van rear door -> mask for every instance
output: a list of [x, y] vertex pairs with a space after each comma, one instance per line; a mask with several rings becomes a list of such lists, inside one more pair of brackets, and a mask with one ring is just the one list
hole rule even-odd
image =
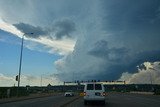
[[94, 88], [94, 84], [87, 84], [86, 90], [86, 94], [87, 98], [92, 99], [94, 98], [95, 93]]
[[103, 84], [95, 84], [95, 98], [101, 98], [103, 94], [104, 90], [103, 86], [101, 85]]

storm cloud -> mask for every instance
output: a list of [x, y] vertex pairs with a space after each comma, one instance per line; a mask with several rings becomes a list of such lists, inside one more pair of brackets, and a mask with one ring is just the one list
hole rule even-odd
[[92, 50], [89, 51], [89, 54], [95, 56], [96, 57], [105, 58], [105, 60], [114, 61], [119, 61], [123, 59], [127, 56], [127, 49], [122, 47], [123, 48], [113, 48], [109, 49], [108, 46], [108, 45], [107, 41], [103, 40], [96, 42], [95, 45]]
[[[29, 37], [39, 39], [37, 38], [41, 37], [45, 38], [50, 36], [49, 41], [54, 39], [56, 43], [62, 40], [73, 40], [75, 44], [73, 45], [71, 50], [60, 59], [54, 62], [58, 76], [62, 81], [83, 80], [95, 79], [104, 80], [117, 80], [121, 77], [123, 73], [127, 73], [132, 74], [138, 73], [137, 66], [145, 62], [154, 62], [160, 60], [160, 35], [160, 0], [133, 0], [135, 1], [127, 0], [91, 0], [93, 1], [88, 0], [74, 1], [76, 0], [47, 1], [43, 1], [39, 2], [38, 0], [30, 1], [32, 0], [28, 0], [24, 1], [21, 1], [21, 5], [15, 2], [11, 6], [7, 5], [7, 8], [0, 4], [0, 18], [14, 26], [19, 30], [23, 32], [27, 32], [31, 30], [39, 32], [35, 36], [33, 35]], [[0, 0], [2, 4], [11, 3], [4, 0]], [[19, 14], [24, 13], [24, 9], [26, 12], [26, 14]], [[57, 53], [56, 49], [52, 49]], [[12, 18], [12, 13], [15, 13]], [[62, 47], [67, 46], [63, 44]], [[65, 47], [68, 49], [70, 46]], [[21, 10], [21, 6], [24, 8]], [[16, 9], [17, 13], [14, 12]]]
[[55, 27], [54, 27], [56, 31], [55, 37], [57, 38], [55, 39], [62, 39], [62, 37], [66, 37], [70, 38], [73, 36], [69, 34], [72, 33], [74, 30], [75, 32], [75, 23], [70, 20], [61, 20], [63, 21], [59, 21], [55, 23]]
[[14, 26], [22, 32], [25, 33], [34, 33], [32, 34], [28, 34], [25, 36], [32, 38], [39, 38], [40, 36], [44, 36], [48, 35], [48, 32], [44, 30], [40, 27], [36, 27], [28, 24], [23, 23], [19, 23], [17, 24], [13, 24]]
[[[56, 62], [57, 68], [58, 70], [63, 71], [64, 75], [70, 77], [70, 81], [73, 76], [77, 79], [84, 80], [90, 79], [111, 80], [116, 80], [120, 78], [124, 71], [132, 74], [137, 73], [137, 66], [147, 61], [151, 61], [152, 62], [160, 60], [160, 47], [159, 43], [160, 39], [159, 33], [160, 23], [159, 11], [160, 5], [160, 1], [156, 0], [151, 1], [147, 0], [138, 1], [138, 0], [130, 2], [126, 0], [114, 1], [105, 1], [105, 0], [97, 3], [94, 14], [90, 14], [87, 18], [88, 22], [84, 29], [86, 29], [84, 35], [78, 38], [77, 42], [74, 49], [75, 49], [72, 54]], [[60, 78], [64, 80], [68, 78]], [[75, 74], [73, 75], [69, 74]]]
[[17, 29], [24, 33], [28, 33], [33, 32], [32, 36], [31, 34], [26, 35], [26, 37], [34, 38], [38, 38], [43, 36], [51, 38], [53, 37], [59, 40], [62, 39], [64, 38], [62, 37], [71, 38], [72, 38], [72, 35], [70, 35], [74, 30], [75, 32], [75, 23], [70, 20], [65, 19], [65, 20], [55, 22], [52, 26], [44, 28], [38, 26], [36, 27], [32, 25], [23, 23], [13, 24]]

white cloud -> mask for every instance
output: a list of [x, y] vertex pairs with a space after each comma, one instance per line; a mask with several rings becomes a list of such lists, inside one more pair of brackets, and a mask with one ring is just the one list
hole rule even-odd
[[[76, 41], [74, 40], [65, 38], [60, 40], [56, 40], [47, 38], [45, 36], [43, 37], [38, 38], [40, 39], [30, 38], [25, 37], [25, 39], [29, 41], [35, 42], [37, 43], [32, 43], [30, 47], [29, 45], [31, 44], [27, 44], [27, 46], [29, 49], [33, 48], [31, 49], [35, 49], [37, 48], [33, 46], [37, 46], [39, 44], [35, 45], [32, 45], [38, 43], [44, 45], [44, 49], [46, 47], [47, 49], [45, 50], [49, 49], [48, 52], [49, 53], [57, 53], [61, 55], [65, 55], [73, 51], [74, 47]], [[15, 36], [22, 37], [23, 33], [16, 28], [12, 25], [7, 23], [0, 19], [0, 29], [10, 33], [14, 34]], [[2, 38], [1, 40], [3, 40]]]
[[20, 36], [24, 34], [18, 30], [17, 31], [17, 27], [16, 29], [12, 24], [7, 23], [1, 19], [1, 16], [0, 18], [0, 29], [8, 32], [18, 36], [20, 37], [22, 37]]
[[15, 82], [14, 78], [9, 76], [6, 76], [0, 73], [0, 86], [14, 86]]
[[132, 84], [160, 84], [160, 62], [156, 62], [152, 63], [150, 62], [147, 62], [143, 63], [143, 64], [145, 68], [143, 68], [139, 69], [137, 73], [131, 74], [127, 72], [123, 73], [120, 79], [118, 80], [123, 80], [124, 82], [124, 79], [127, 83]]
[[[24, 75], [21, 76], [21, 80], [20, 85], [23, 86], [29, 85], [32, 86], [42, 86], [40, 85], [44, 86], [47, 86], [48, 84], [55, 85], [61, 85], [64, 83], [60, 81], [57, 77], [58, 76], [52, 75], [48, 75], [44, 74], [44, 75], [37, 77], [39, 76]], [[15, 81], [15, 76], [10, 76], [4, 75], [0, 73], [0, 86], [12, 86], [17, 85], [17, 81]]]
[[48, 47], [52, 49], [48, 52], [53, 53], [55, 53], [56, 52], [60, 54], [61, 55], [65, 55], [73, 51], [75, 43], [75, 41], [73, 40], [68, 39], [56, 40], [52, 40], [42, 37], [38, 40], [36, 39], [32, 40], [35, 41], [39, 43], [43, 44]]

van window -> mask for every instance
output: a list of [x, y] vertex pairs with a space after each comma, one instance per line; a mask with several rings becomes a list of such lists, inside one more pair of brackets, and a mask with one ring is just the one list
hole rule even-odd
[[102, 88], [101, 84], [95, 84], [95, 90], [102, 90]]
[[93, 90], [94, 88], [93, 84], [87, 84], [87, 90]]

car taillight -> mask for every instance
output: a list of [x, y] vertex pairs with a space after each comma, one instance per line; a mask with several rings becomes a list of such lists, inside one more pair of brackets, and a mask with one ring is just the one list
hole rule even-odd
[[102, 96], [106, 96], [106, 93], [104, 92], [103, 91]]
[[86, 92], [84, 92], [83, 95], [86, 96]]

